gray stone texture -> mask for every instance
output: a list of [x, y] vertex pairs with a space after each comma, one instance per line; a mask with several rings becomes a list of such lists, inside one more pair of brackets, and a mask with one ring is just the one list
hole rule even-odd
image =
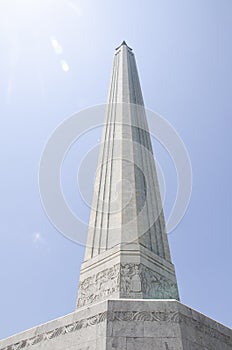
[[116, 51], [114, 59], [104, 126], [96, 176], [90, 219], [85, 258], [81, 268], [77, 305], [79, 307], [109, 298], [151, 298], [160, 299], [164, 298], [179, 299], [175, 271], [171, 261], [157, 176], [141, 89], [134, 55], [131, 49], [124, 43]]
[[232, 350], [232, 331], [226, 327], [174, 300], [133, 300], [121, 299], [119, 300], [109, 300], [94, 304], [89, 307], [80, 308], [79, 310], [63, 317], [47, 323], [14, 336], [0, 342], [0, 350], [17, 350], [21, 349], [34, 350], [40, 349], [47, 350], [55, 349], [60, 350], [112, 350], [116, 349], [121, 350], [213, 350]]
[[153, 253], [146, 248], [134, 243], [115, 247], [83, 263], [80, 276], [79, 289], [77, 303], [77, 308], [107, 299], [111, 298], [124, 298], [141, 299], [145, 298], [168, 299], [179, 299], [178, 290], [176, 282], [174, 268], [171, 263]]
[[137, 241], [146, 248], [169, 261], [171, 260], [167, 239], [155, 165], [143, 101], [134, 54], [127, 45], [121, 45], [117, 50], [114, 58], [112, 75], [110, 84], [105, 122], [102, 134], [101, 146], [99, 154], [98, 167], [95, 184], [85, 258], [86, 261], [119, 244]]

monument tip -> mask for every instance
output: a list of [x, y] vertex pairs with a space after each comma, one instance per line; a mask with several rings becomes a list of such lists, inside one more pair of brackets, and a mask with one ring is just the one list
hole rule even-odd
[[125, 40], [123, 40], [121, 44], [119, 44], [121, 45], [116, 48], [117, 51], [120, 47], [125, 45], [128, 49], [132, 51], [132, 47], [131, 49], [127, 44]]

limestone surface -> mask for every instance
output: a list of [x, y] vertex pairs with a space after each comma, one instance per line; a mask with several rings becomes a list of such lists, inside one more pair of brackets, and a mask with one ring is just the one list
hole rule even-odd
[[139, 79], [134, 54], [124, 41], [116, 50], [113, 66], [108, 97], [108, 101], [103, 130], [94, 190], [84, 263], [82, 263], [77, 302], [77, 308], [89, 304], [109, 298], [150, 298], [160, 299], [164, 298], [179, 299], [178, 291], [174, 267], [171, 260], [154, 158]]
[[116, 350], [157, 350], [232, 350], [232, 330], [174, 300], [133, 300], [121, 299], [119, 300], [109, 300], [94, 304], [89, 307], [84, 307], [70, 314], [4, 340], [0, 342], [0, 350], [16, 350], [20, 349], [31, 350]]

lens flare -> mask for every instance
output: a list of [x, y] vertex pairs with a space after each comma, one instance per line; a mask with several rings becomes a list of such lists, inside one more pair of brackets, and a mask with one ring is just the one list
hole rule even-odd
[[69, 67], [68, 63], [64, 60], [61, 60], [61, 65], [62, 69], [64, 72], [68, 72], [70, 68]]
[[51, 37], [51, 44], [53, 48], [55, 53], [59, 55], [63, 53], [63, 49], [61, 45], [60, 45], [58, 41], [55, 37]]

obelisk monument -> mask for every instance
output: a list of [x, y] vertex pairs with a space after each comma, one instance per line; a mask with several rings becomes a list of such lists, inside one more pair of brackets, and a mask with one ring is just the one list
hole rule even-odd
[[180, 303], [174, 267], [171, 260], [156, 169], [134, 54], [129, 46], [124, 42], [116, 49], [114, 60], [101, 143], [88, 232], [85, 257], [81, 270], [76, 311], [47, 323], [0, 341], [0, 350], [116, 350], [232, 350], [232, 330]]
[[77, 307], [109, 298], [127, 298], [178, 299], [178, 292], [174, 268], [171, 261], [155, 165], [139, 79], [134, 55], [131, 48], [124, 41], [116, 50], [109, 90], [107, 108], [102, 136], [89, 228], [85, 258], [81, 271]]

